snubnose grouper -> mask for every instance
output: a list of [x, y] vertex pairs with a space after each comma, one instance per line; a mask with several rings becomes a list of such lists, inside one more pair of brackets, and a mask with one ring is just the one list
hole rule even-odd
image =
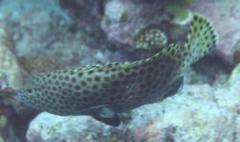
[[191, 28], [184, 45], [182, 47], [175, 44], [171, 44], [167, 47], [162, 48], [158, 53], [148, 58], [132, 62], [118, 63], [112, 63], [104, 65], [98, 65], [59, 70], [43, 73], [37, 73], [30, 76], [25, 83], [23, 88], [17, 91], [17, 98], [25, 105], [36, 110], [45, 111], [59, 115], [89, 115], [96, 119], [109, 125], [118, 126], [121, 122], [117, 113], [125, 112], [142, 105], [160, 101], [167, 97], [175, 94], [182, 83], [184, 69], [186, 68], [207, 54], [216, 46], [216, 35], [210, 22], [205, 18], [198, 14], [194, 14], [193, 20], [191, 24]]

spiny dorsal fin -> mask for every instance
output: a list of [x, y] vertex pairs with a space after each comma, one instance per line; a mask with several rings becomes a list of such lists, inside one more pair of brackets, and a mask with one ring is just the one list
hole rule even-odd
[[209, 51], [213, 49], [216, 45], [217, 38], [216, 37], [216, 33], [211, 23], [204, 17], [198, 14], [194, 14], [193, 20], [191, 24], [191, 27], [190, 32], [188, 35], [186, 43], [184, 45], [181, 53], [184, 59], [183, 66], [188, 66], [193, 63], [195, 62], [204, 56], [209, 53]]

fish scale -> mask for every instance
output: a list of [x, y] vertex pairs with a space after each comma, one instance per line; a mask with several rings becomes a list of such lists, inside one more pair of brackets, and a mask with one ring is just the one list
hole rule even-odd
[[152, 103], [163, 100], [167, 97], [175, 94], [181, 85], [183, 80], [183, 72], [189, 65], [205, 55], [216, 45], [216, 35], [210, 23], [202, 16], [198, 14], [195, 14], [191, 25], [191, 29], [186, 42], [183, 47], [173, 44], [163, 48], [157, 53], [151, 57], [141, 60], [132, 62], [120, 63], [112, 63], [104, 65], [98, 65], [68, 69], [58, 70], [45, 73], [38, 73], [31, 76], [26, 82], [21, 90], [19, 90], [17, 95], [20, 101], [27, 106], [37, 110], [44, 111], [59, 115], [89, 115], [100, 121], [110, 125], [116, 126], [119, 125], [120, 121], [117, 114], [121, 112], [128, 111], [142, 105]]

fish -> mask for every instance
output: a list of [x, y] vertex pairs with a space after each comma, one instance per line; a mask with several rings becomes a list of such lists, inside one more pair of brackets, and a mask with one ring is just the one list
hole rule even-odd
[[132, 110], [143, 105], [162, 101], [166, 98], [175, 94], [179, 89], [183, 83], [184, 77], [183, 71], [192, 64], [210, 52], [216, 45], [217, 39], [215, 31], [211, 23], [203, 16], [199, 14], [194, 14], [190, 30], [185, 43], [181, 46], [174, 44], [161, 48], [156, 54], [144, 59], [128, 62], [116, 62], [100, 65], [94, 65], [90, 66], [56, 70], [42, 73], [36, 73], [30, 76], [25, 82], [22, 88], [17, 91], [17, 96], [18, 100], [28, 107], [41, 111], [46, 111], [53, 114], [64, 116], [86, 115], [91, 116], [97, 120], [111, 126], [118, 126], [121, 124], [120, 113]]

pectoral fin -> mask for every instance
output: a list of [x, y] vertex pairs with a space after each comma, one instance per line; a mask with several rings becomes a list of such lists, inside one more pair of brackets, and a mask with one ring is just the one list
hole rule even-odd
[[100, 105], [89, 108], [82, 111], [82, 114], [86, 115], [90, 115], [91, 116], [97, 120], [102, 122], [108, 125], [115, 126], [121, 125], [120, 124], [120, 119], [118, 115], [110, 105], [106, 104], [107, 105]]

